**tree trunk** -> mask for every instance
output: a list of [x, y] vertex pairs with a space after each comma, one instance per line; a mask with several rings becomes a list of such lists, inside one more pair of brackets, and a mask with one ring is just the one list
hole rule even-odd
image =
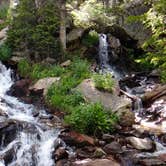
[[62, 51], [65, 52], [66, 50], [66, 6], [65, 2], [63, 2], [61, 3], [60, 16], [60, 40]]

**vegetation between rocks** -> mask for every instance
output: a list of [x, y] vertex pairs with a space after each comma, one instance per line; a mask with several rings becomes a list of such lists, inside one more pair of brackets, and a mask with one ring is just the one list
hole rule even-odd
[[114, 84], [114, 80], [112, 79], [112, 75], [108, 73], [104, 74], [97, 74], [97, 73], [92, 76], [94, 77], [92, 77], [95, 84], [95, 87], [99, 89], [100, 90], [109, 91], [107, 92], [112, 92]]

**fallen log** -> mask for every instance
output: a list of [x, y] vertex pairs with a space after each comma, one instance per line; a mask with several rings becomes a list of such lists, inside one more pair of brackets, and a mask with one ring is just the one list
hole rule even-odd
[[135, 101], [139, 98], [135, 95], [131, 94], [130, 94], [127, 92], [121, 89], [120, 88], [120, 92], [127, 96], [129, 98]]
[[147, 92], [141, 97], [143, 104], [145, 104], [145, 105], [153, 102], [157, 99], [161, 97], [166, 95], [166, 85], [160, 85], [156, 87], [152, 90], [153, 91]]

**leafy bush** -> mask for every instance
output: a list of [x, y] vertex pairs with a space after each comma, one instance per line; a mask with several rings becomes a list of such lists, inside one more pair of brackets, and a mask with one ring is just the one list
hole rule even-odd
[[88, 134], [93, 135], [99, 134], [103, 132], [110, 132], [114, 130], [114, 126], [118, 120], [117, 116], [113, 114], [109, 115], [106, 113], [102, 105], [98, 103], [94, 104], [83, 104], [77, 107], [72, 111], [71, 115], [66, 116], [65, 118], [65, 122], [72, 126], [75, 130], [79, 131], [79, 132]]
[[87, 60], [85, 60], [81, 59], [77, 57], [75, 58], [74, 58], [72, 63], [70, 67], [71, 72], [72, 70], [73, 76], [74, 77], [75, 77], [79, 79], [83, 79], [89, 77], [90, 73], [89, 71], [90, 67], [90, 65]]
[[83, 38], [82, 43], [83, 44], [88, 47], [89, 47], [93, 46], [97, 44], [99, 39], [98, 33], [94, 30], [91, 31]]
[[111, 74], [107, 74], [109, 73], [105, 74], [94, 74], [92, 78], [93, 78], [95, 85], [95, 87], [101, 90], [103, 90], [107, 91], [112, 92], [112, 87], [113, 89], [114, 82], [112, 78]]
[[29, 64], [28, 60], [25, 59], [21, 60], [18, 64], [18, 70], [21, 76], [25, 77], [29, 77], [30, 73], [31, 73], [32, 67], [30, 63]]
[[89, 77], [90, 75], [89, 68], [90, 66], [88, 62], [77, 57], [72, 60], [72, 64], [69, 67], [64, 74], [61, 75], [61, 79], [59, 83], [52, 86], [51, 87], [48, 91], [47, 95], [47, 99], [48, 103], [52, 105], [54, 107], [64, 110], [68, 112], [81, 103], [85, 101], [84, 100], [81, 94], [77, 92], [71, 90], [76, 87], [82, 80]]
[[4, 61], [9, 59], [11, 56], [12, 51], [10, 47], [9, 48], [8, 44], [2, 44], [0, 47], [0, 60]]

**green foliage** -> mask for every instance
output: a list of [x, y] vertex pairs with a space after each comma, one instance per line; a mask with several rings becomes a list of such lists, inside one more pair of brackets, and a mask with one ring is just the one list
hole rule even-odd
[[101, 90], [103, 90], [107, 91], [112, 92], [112, 89], [114, 85], [114, 82], [112, 78], [111, 74], [107, 73], [108, 74], [96, 74], [98, 73], [94, 74], [92, 78], [93, 78], [95, 85], [95, 87]]
[[0, 45], [0, 60], [4, 61], [9, 59], [11, 56], [12, 51], [10, 47], [9, 48], [8, 44], [4, 43], [5, 44]]
[[87, 60], [80, 59], [79, 57], [75, 57], [73, 60], [72, 64], [71, 65], [70, 70], [72, 71], [73, 75], [73, 77], [75, 77], [79, 79], [83, 79], [89, 77], [90, 71], [89, 73], [90, 65]]
[[35, 80], [47, 77], [57, 77], [64, 73], [65, 71], [65, 69], [57, 65], [52, 65], [48, 66], [37, 63], [35, 64], [31, 64], [28, 60], [24, 59], [20, 61], [18, 65], [18, 69], [21, 76], [26, 77], [28, 77], [34, 80]]
[[[142, 57], [142, 55], [138, 58], [135, 61], [140, 64], [140, 68], [149, 70], [152, 69], [156, 68], [160, 68], [162, 74], [161, 75], [162, 81], [165, 80], [165, 72], [162, 66], [164, 66], [164, 65], [166, 61], [166, 40], [165, 36], [166, 34], [165, 19], [165, 15], [166, 1], [164, 0], [160, 0], [158, 1], [154, 1], [153, 3], [151, 2], [152, 7], [149, 10], [149, 11], [142, 15], [134, 16], [130, 16], [128, 19], [129, 22], [137, 21], [141, 21], [145, 26], [147, 28], [151, 29], [152, 33], [152, 36], [147, 40], [146, 40], [142, 46], [142, 47], [145, 52], [145, 53]], [[148, 0], [147, 3], [149, 2]]]
[[21, 76], [26, 77], [28, 77], [30, 75], [32, 67], [31, 69], [31, 65], [30, 62], [29, 62], [25, 59], [24, 59], [22, 60], [18, 63], [18, 70]]
[[96, 104], [82, 104], [74, 109], [71, 114], [65, 117], [65, 122], [69, 124], [76, 130], [82, 133], [84, 133], [92, 135], [100, 134], [106, 132], [110, 132], [114, 130], [114, 125], [117, 123], [118, 119], [116, 115], [114, 114], [109, 115], [109, 114], [106, 113], [102, 105], [98, 103], [94, 103]]
[[82, 44], [83, 44], [88, 47], [89, 47], [93, 46], [97, 44], [99, 39], [98, 34], [95, 30], [90, 31], [84, 38], [83, 37]]
[[71, 66], [68, 69], [67, 68], [65, 73], [61, 75], [61, 79], [59, 83], [52, 86], [51, 87], [48, 91], [47, 97], [47, 101], [54, 107], [64, 110], [69, 112], [74, 107], [77, 105], [78, 105], [83, 102], [84, 102], [84, 100], [81, 94], [76, 91], [77, 92], [70, 91], [74, 88], [84, 79], [89, 77], [90, 73], [89, 72], [89, 63], [85, 60], [83, 60], [77, 57], [73, 59]]
[[162, 64], [162, 66], [160, 66], [161, 74], [161, 81], [164, 83], [166, 83], [166, 60], [165, 63]]
[[21, 0], [19, 5], [16, 11], [17, 15], [14, 17], [9, 30], [8, 33], [8, 41], [14, 50], [18, 51], [22, 51], [29, 50], [29, 56], [28, 58], [34, 59], [41, 60], [49, 56], [53, 57], [58, 58], [58, 54], [57, 53], [59, 50], [59, 42], [56, 36], [57, 34], [58, 36], [59, 22], [57, 12], [55, 4], [52, 0], [50, 0], [43, 4], [42, 8], [37, 9], [34, 0]]

